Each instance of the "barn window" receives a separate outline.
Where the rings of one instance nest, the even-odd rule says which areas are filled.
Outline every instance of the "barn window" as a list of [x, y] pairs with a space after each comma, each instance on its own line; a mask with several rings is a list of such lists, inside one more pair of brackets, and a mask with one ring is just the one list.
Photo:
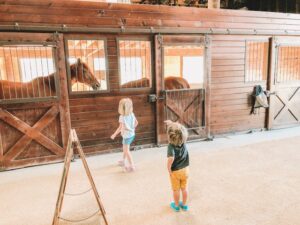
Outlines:
[[268, 65], [268, 42], [264, 41], [246, 41], [246, 54], [245, 61], [246, 59], [245, 68], [245, 82], [255, 82], [264, 81], [267, 79]]
[[151, 52], [150, 41], [140, 40], [118, 40], [119, 57], [119, 61], [120, 81], [121, 88], [151, 88]]
[[19, 45], [9, 45], [0, 47], [0, 100], [3, 101], [18, 100], [27, 99], [34, 100], [40, 98], [48, 98], [57, 96], [56, 91], [56, 69], [54, 55], [55, 50], [54, 46], [18, 44]]
[[170, 46], [164, 46], [164, 55], [163, 59], [164, 75], [165, 78], [170, 77], [181, 77], [185, 79], [189, 84], [191, 88], [203, 88], [204, 76], [204, 50], [203, 46], [191, 45], [174, 45]]
[[71, 87], [71, 92], [93, 92], [104, 91], [108, 90], [107, 80], [107, 76], [106, 45], [106, 40], [81, 40], [77, 39], [75, 40], [71, 40], [67, 40], [68, 66], [69, 79]]
[[300, 80], [300, 46], [279, 46], [278, 48], [276, 74], [276, 82], [281, 82], [281, 83]]

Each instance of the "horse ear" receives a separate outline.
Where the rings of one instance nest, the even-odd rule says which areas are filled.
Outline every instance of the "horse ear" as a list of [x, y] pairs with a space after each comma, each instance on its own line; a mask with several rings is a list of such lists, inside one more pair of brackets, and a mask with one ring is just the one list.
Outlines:
[[82, 62], [81, 58], [78, 58], [77, 60], [77, 64], [82, 64]]

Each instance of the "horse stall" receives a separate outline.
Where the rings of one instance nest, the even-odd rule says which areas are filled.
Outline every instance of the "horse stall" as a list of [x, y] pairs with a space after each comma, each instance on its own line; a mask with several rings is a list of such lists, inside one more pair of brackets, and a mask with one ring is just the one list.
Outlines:
[[[118, 124], [118, 103], [121, 98], [130, 97], [133, 101], [135, 114], [139, 122], [136, 139], [132, 146], [137, 148], [167, 143], [163, 121], [168, 119], [181, 122], [188, 128], [191, 140], [198, 140], [228, 133], [245, 132], [252, 130], [273, 129], [298, 125], [300, 120], [300, 34], [300, 15], [276, 13], [205, 9], [180, 7], [106, 3], [93, 1], [38, 0], [0, 0], [0, 132], [0, 166], [2, 170], [59, 161], [63, 159], [70, 129], [75, 128], [85, 153], [94, 154], [119, 150], [121, 146], [121, 139], [111, 140], [110, 136]], [[254, 85], [260, 85], [270, 93], [269, 109], [259, 109], [256, 114], [250, 114]]]

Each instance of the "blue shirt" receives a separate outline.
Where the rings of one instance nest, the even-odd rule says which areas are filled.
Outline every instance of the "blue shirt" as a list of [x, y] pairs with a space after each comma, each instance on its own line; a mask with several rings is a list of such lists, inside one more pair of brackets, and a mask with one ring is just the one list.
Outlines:
[[119, 123], [122, 123], [123, 125], [123, 129], [121, 130], [121, 134], [123, 138], [130, 138], [134, 136], [135, 134], [135, 122], [136, 118], [134, 114], [135, 113], [131, 113], [131, 114], [125, 116], [121, 115], [120, 115], [119, 119]]

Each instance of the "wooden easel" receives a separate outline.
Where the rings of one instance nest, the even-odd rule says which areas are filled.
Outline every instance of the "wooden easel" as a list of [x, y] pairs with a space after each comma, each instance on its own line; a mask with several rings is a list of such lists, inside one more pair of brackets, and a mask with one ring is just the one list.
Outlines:
[[101, 202], [100, 197], [97, 190], [94, 182], [89, 168], [83, 152], [82, 147], [76, 133], [75, 129], [70, 130], [69, 138], [64, 161], [64, 167], [61, 180], [59, 192], [57, 200], [55, 212], [52, 225], [58, 225], [60, 219], [75, 223], [80, 221], [68, 220], [61, 217], [60, 218], [62, 206], [65, 193], [65, 190], [67, 182], [68, 174], [70, 166], [70, 163], [73, 157], [73, 151], [74, 147], [77, 147], [77, 149], [83, 164], [92, 189], [94, 193], [97, 203], [99, 207], [99, 211], [98, 211], [92, 215], [84, 219], [80, 220], [81, 221], [86, 220], [99, 213], [97, 212], [100, 212], [105, 222], [105, 225], [108, 225], [108, 223], [105, 215], [106, 213], [104, 208]]

